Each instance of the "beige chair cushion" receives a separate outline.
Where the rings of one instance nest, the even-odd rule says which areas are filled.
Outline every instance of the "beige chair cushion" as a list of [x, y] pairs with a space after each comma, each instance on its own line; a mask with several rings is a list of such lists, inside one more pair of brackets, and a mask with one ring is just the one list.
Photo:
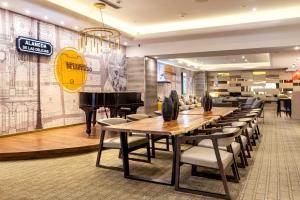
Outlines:
[[257, 123], [255, 122], [251, 122], [251, 126], [254, 130], [257, 126]]
[[114, 125], [126, 123], [128, 122], [128, 120], [123, 118], [106, 118], [108, 119], [103, 119], [98, 121], [98, 123], [103, 124], [110, 125]]
[[[219, 169], [214, 149], [205, 147], [195, 146], [183, 152], [181, 156], [181, 162], [194, 165], [210, 168]], [[220, 151], [221, 160], [223, 164], [224, 169], [225, 169], [232, 163], [233, 159], [233, 154], [225, 151]]]
[[261, 111], [253, 110], [249, 112], [252, 113], [253, 113], [257, 114]]
[[223, 133], [228, 134], [237, 132], [241, 129], [234, 127], [226, 127], [224, 128], [223, 129]]
[[[146, 137], [136, 136], [129, 136], [128, 139], [128, 147], [132, 147], [147, 143], [148, 141]], [[112, 137], [114, 138], [109, 138], [104, 140], [104, 142], [103, 147], [108, 148], [117, 148], [117, 149], [121, 148], [120, 137]]]
[[257, 113], [249, 113], [245, 115], [248, 117], [253, 117], [257, 116]]
[[233, 127], [242, 127], [248, 124], [245, 122], [233, 122], [231, 123]]
[[244, 149], [245, 148], [247, 144], [247, 137], [243, 135], [241, 135], [241, 138]]
[[131, 120], [139, 120], [148, 118], [150, 117], [146, 114], [129, 114], [131, 115], [127, 115], [127, 118]]
[[253, 129], [249, 127], [248, 126], [247, 130], [250, 138], [253, 134]]
[[256, 109], [252, 109], [251, 111], [261, 111], [261, 108], [254, 108]]
[[[201, 140], [198, 144], [198, 146], [213, 148], [212, 140], [208, 139], [203, 139], [205, 140]], [[240, 144], [237, 142], [232, 142], [231, 144], [233, 151], [233, 152], [235, 156], [239, 155], [239, 154], [241, 150]], [[227, 151], [227, 148], [224, 146], [219, 146], [220, 151], [221, 150], [223, 150]]]
[[[231, 137], [227, 137], [218, 139], [218, 145], [221, 146], [226, 146], [230, 145], [233, 141], [234, 143], [235, 136]], [[223, 128], [223, 132], [218, 132], [211, 134], [214, 135], [224, 135], [233, 133], [239, 131], [239, 128], [235, 128], [227, 127], [229, 128], [225, 127], [227, 128]]]
[[242, 122], [248, 122], [252, 121], [252, 118], [240, 118], [239, 121]]

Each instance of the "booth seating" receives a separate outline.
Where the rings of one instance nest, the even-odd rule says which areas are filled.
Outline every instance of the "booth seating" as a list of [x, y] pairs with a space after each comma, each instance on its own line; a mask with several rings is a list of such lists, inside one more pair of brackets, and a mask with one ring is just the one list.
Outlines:
[[[119, 134], [114, 137], [109, 138], [105, 138], [106, 133], [103, 129], [100, 133], [100, 139], [97, 157], [96, 164], [97, 168], [98, 167], [113, 169], [120, 169], [115, 167], [109, 166], [105, 166], [100, 164], [101, 159], [102, 151], [108, 149], [121, 149], [120, 138]], [[151, 163], [151, 159], [150, 146], [149, 135], [145, 133], [143, 137], [139, 136], [132, 135], [128, 137], [128, 140], [129, 152], [133, 152], [134, 151], [142, 148], [146, 148], [147, 151], [146, 160], [135, 158], [130, 158], [131, 160]], [[107, 126], [121, 124], [126, 123], [129, 121], [127, 119], [119, 118], [110, 118], [106, 119], [103, 119], [97, 122], [102, 126]], [[119, 157], [121, 157], [121, 152], [120, 150]], [[142, 155], [140, 154], [135, 154], [138, 155]]]
[[179, 105], [180, 103], [179, 110], [181, 111], [197, 108], [201, 107], [201, 99], [196, 97], [197, 96], [191, 96], [187, 97], [181, 96], [179, 99]]

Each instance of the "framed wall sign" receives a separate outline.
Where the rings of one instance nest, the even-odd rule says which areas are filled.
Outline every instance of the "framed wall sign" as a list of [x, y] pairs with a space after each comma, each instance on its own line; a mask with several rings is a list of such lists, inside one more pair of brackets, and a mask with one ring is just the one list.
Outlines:
[[27, 53], [44, 56], [51, 56], [53, 53], [53, 47], [51, 43], [45, 41], [37, 40], [32, 38], [22, 37], [21, 36], [16, 38], [16, 45], [17, 51]]

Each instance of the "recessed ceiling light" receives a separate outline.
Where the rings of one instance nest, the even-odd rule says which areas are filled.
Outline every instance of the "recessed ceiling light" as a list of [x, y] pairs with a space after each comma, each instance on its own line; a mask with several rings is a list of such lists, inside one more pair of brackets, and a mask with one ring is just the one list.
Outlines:
[[245, 56], [243, 54], [242, 59], [245, 59]]
[[7, 2], [3, 2], [2, 4], [4, 7], [8, 7], [8, 3]]
[[256, 12], [257, 10], [257, 8], [255, 7], [251, 9], [253, 10], [251, 11]]
[[64, 21], [61, 21], [60, 24], [63, 25], [64, 25]]
[[74, 30], [75, 28], [76, 30], [80, 28], [78, 26], [74, 26]]
[[298, 46], [297, 46], [293, 48], [297, 51], [300, 50], [300, 47]]
[[129, 44], [126, 42], [122, 43], [126, 46]]
[[48, 18], [48, 16], [44, 16], [44, 19], [47, 20]]
[[30, 11], [29, 10], [25, 10], [25, 13], [30, 14]]

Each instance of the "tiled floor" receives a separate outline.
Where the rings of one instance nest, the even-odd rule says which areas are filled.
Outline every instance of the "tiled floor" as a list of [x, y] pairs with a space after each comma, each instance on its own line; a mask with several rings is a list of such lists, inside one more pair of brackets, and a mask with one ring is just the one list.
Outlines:
[[[70, 199], [100, 199], [123, 199], [129, 200], [134, 199], [138, 200], [149, 199], [174, 199], [178, 200], [199, 199], [213, 199], [200, 196], [175, 192], [173, 187], [140, 182], [124, 179], [121, 172], [95, 168], [96, 153], [90, 153], [74, 156], [61, 158], [8, 162], [0, 162], [0, 199], [15, 200], [40, 199], [61, 199], [65, 200]], [[263, 134], [258, 146], [253, 154], [253, 158], [250, 162], [250, 168], [239, 170], [242, 178], [239, 184], [231, 183], [229, 184], [233, 199], [278, 199], [282, 200], [295, 199], [300, 199], [300, 121], [292, 120], [285, 117], [277, 118], [273, 108], [268, 108], [266, 112], [265, 123], [260, 125], [260, 129]], [[150, 176], [157, 177], [168, 177], [170, 173], [170, 161], [173, 154], [166, 152], [159, 152], [152, 164], [143, 164], [135, 162], [131, 162], [131, 169], [136, 173], [143, 173]], [[184, 165], [182, 173], [182, 183], [192, 185], [204, 189], [222, 192], [222, 185], [220, 181], [212, 180], [190, 176], [190, 168]], [[103, 155], [103, 163], [117, 166], [121, 166], [121, 161], [117, 158], [118, 152], [113, 150], [111, 151], [105, 151]]]

